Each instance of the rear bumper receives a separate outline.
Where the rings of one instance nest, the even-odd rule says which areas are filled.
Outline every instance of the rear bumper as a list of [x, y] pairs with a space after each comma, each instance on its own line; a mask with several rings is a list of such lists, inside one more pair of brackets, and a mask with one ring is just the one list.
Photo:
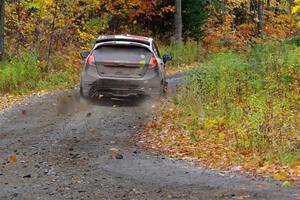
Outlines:
[[161, 83], [161, 79], [158, 72], [153, 70], [146, 72], [145, 76], [141, 78], [131, 78], [109, 77], [100, 77], [97, 72], [86, 72], [82, 74], [82, 79], [81, 83], [82, 91], [82, 95], [86, 97], [97, 97], [101, 95], [108, 96], [120, 96], [124, 97], [131, 96], [144, 95], [148, 95], [157, 94], [160, 90]]

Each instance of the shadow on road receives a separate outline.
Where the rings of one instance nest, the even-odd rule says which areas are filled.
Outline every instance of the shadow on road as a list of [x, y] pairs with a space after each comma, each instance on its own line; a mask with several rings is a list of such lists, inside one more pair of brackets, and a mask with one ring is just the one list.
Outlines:
[[115, 107], [135, 107], [140, 105], [149, 100], [150, 100], [150, 97], [144, 96], [139, 96], [139, 97], [113, 98], [103, 98], [99, 99], [85, 100], [85, 102], [80, 102], [81, 104], [85, 104], [85, 103], [96, 106]]

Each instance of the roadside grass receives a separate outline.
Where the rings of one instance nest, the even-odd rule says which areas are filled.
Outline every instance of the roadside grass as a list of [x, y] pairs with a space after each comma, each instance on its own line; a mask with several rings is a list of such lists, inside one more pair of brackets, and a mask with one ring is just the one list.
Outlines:
[[38, 83], [42, 76], [41, 71], [39, 65], [38, 58], [37, 54], [27, 51], [20, 53], [18, 57], [8, 58], [0, 63], [0, 93], [8, 93], [12, 92], [19, 93], [23, 93], [29, 90], [33, 90], [37, 87]]
[[[76, 69], [68, 68], [63, 68], [54, 70], [50, 70], [46, 73], [44, 70], [45, 62], [39, 60], [38, 55], [30, 50], [24, 49], [19, 55], [11, 56], [6, 57], [5, 60], [0, 62], [0, 94], [11, 94], [20, 95], [38, 91], [42, 90], [49, 91], [66, 88], [71, 88], [77, 86], [78, 78], [78, 73]], [[55, 61], [58, 60], [54, 58]]]
[[300, 47], [277, 42], [270, 42], [257, 45], [244, 52], [231, 51], [209, 54], [207, 61], [202, 62], [195, 68], [187, 74], [186, 79], [188, 83], [186, 87], [168, 103], [162, 107], [161, 113], [146, 125], [145, 133], [141, 133], [141, 140], [145, 142], [146, 148], [153, 149], [180, 158], [196, 159], [202, 164], [214, 169], [237, 170], [247, 171], [254, 174], [270, 175], [280, 180], [290, 180], [300, 184], [300, 68]]
[[171, 61], [167, 63], [166, 71], [168, 74], [172, 73], [183, 72], [188, 70], [193, 66], [194, 66], [203, 59], [205, 52], [204, 48], [201, 45], [201, 44], [194, 41], [188, 41], [184, 43], [176, 43], [174, 42], [167, 46], [163, 45], [160, 46], [160, 51], [161, 56], [165, 55], [170, 53], [172, 55], [172, 59]]
[[37, 90], [43, 90], [52, 91], [60, 89], [70, 89], [78, 86], [79, 80], [78, 74], [75, 72], [69, 69], [65, 69], [65, 70], [52, 73], [49, 74], [39, 81], [38, 85]]

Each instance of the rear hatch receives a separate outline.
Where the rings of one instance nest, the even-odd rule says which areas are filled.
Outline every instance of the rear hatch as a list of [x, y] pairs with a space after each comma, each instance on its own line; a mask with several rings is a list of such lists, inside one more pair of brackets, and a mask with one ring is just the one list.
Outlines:
[[127, 77], [132, 78], [143, 77], [148, 68], [149, 64], [152, 54], [148, 49], [141, 46], [123, 45], [104, 45], [106, 46], [101, 46], [93, 51], [95, 59], [97, 70], [100, 76], [105, 77]]

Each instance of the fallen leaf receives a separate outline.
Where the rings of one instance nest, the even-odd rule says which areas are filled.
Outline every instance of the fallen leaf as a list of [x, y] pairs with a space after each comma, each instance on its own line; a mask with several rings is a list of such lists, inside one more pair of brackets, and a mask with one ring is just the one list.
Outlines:
[[119, 150], [116, 148], [112, 148], [109, 150], [113, 153], [111, 154], [116, 154]]
[[240, 166], [234, 166], [236, 167], [232, 167], [231, 170], [234, 171], [241, 171], [242, 169], [242, 167]]
[[95, 134], [96, 133], [96, 129], [95, 128], [91, 128], [93, 129], [90, 129], [90, 132]]
[[252, 197], [249, 195], [241, 195], [243, 196], [239, 196], [234, 199], [242, 200], [245, 199]]
[[9, 161], [16, 162], [17, 161], [17, 157], [16, 154], [13, 154], [9, 156], [8, 159]]
[[283, 182], [282, 186], [285, 187], [291, 187], [291, 183], [288, 181], [284, 181], [286, 182]]
[[278, 174], [274, 174], [272, 177], [275, 179], [282, 181], [286, 181], [288, 178], [285, 176]]

